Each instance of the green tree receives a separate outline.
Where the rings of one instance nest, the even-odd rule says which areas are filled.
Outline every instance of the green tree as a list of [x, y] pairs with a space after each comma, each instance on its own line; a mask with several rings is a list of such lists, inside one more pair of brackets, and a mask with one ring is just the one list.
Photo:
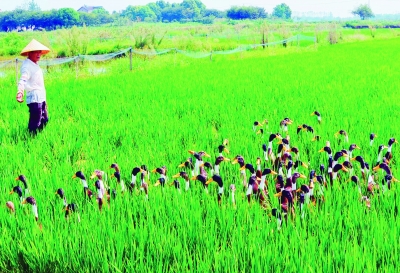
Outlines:
[[20, 9], [30, 11], [40, 11], [41, 9], [39, 5], [33, 0], [27, 1], [29, 0], [25, 0], [23, 4], [22, 5], [17, 7], [17, 9]]
[[105, 9], [102, 7], [98, 8], [97, 8], [92, 11], [93, 14], [102, 14], [109, 15], [109, 12]]
[[161, 12], [162, 14], [162, 20], [166, 22], [179, 21], [184, 18], [183, 12], [184, 14], [184, 9], [180, 6], [175, 5], [174, 7], [172, 4], [172, 6], [164, 8]]
[[184, 0], [181, 4], [181, 5], [184, 9], [184, 11], [183, 13], [185, 18], [188, 19], [200, 18], [202, 12], [205, 10], [205, 6], [201, 1], [193, 0]]
[[370, 18], [375, 16], [374, 15], [369, 5], [366, 4], [358, 6], [356, 9], [355, 8], [352, 12], [352, 14], [353, 14], [360, 17], [362, 21], [363, 20]]
[[161, 10], [170, 6], [170, 5], [169, 3], [164, 1], [165, 0], [159, 0], [161, 1], [156, 1], [155, 3], [160, 9]]
[[147, 6], [153, 11], [157, 18], [157, 21], [160, 21], [161, 19], [161, 10], [162, 10], [156, 3], [152, 2], [153, 3], [149, 3], [145, 6]]
[[215, 9], [207, 9], [203, 11], [203, 16], [205, 17], [214, 16], [216, 18], [224, 18], [226, 16], [226, 12]]
[[78, 25], [80, 21], [79, 13], [75, 10], [71, 8], [62, 8], [58, 10], [57, 15], [57, 25], [68, 27], [75, 26], [73, 25]]
[[275, 7], [274, 8], [272, 14], [273, 17], [284, 19], [290, 19], [291, 17], [292, 12], [290, 8], [287, 4], [283, 3], [281, 4], [280, 4]]
[[252, 19], [265, 18], [267, 15], [264, 9], [265, 8], [253, 7], [252, 6], [246, 7], [243, 6], [239, 7], [235, 6], [233, 7], [227, 11], [227, 17], [234, 20]]
[[155, 21], [157, 20], [157, 16], [149, 6], [133, 6], [129, 5], [125, 10], [123, 10], [121, 15], [128, 18], [133, 21]]

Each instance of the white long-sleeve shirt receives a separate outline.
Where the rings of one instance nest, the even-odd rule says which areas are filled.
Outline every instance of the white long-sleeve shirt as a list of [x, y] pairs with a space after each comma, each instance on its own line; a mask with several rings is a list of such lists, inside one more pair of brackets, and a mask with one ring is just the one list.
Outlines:
[[41, 69], [38, 64], [36, 64], [29, 59], [27, 59], [22, 63], [21, 70], [21, 76], [20, 80], [18, 84], [18, 92], [22, 92], [24, 95], [24, 90], [26, 90], [26, 100], [27, 104], [34, 103], [41, 103], [46, 101], [46, 92], [44, 84], [43, 73]]

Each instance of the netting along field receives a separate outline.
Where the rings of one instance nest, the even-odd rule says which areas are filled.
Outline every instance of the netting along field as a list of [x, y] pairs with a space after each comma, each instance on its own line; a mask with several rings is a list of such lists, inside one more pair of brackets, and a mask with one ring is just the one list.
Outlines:
[[[94, 191], [94, 181], [88, 178], [96, 168], [108, 172], [108, 185], [119, 190], [110, 165], [116, 162], [121, 168], [122, 179], [129, 185], [132, 167], [146, 164], [150, 170], [166, 165], [170, 184], [172, 176], [182, 170], [177, 166], [191, 156], [187, 150], [205, 151], [212, 156], [205, 161], [213, 162], [218, 154], [217, 148], [224, 139], [229, 139], [230, 159], [239, 154], [255, 166], [257, 157], [263, 157], [262, 144], [268, 144], [269, 133], [280, 131], [279, 122], [287, 116], [295, 122], [289, 126], [290, 144], [299, 148], [302, 160], [309, 165], [308, 169], [300, 167], [298, 171], [308, 177], [311, 170], [319, 171], [320, 164], [327, 164], [327, 154], [318, 152], [329, 139], [334, 152], [355, 143], [362, 148], [353, 152], [353, 156], [362, 155], [371, 167], [376, 163], [378, 144], [386, 144], [391, 137], [399, 138], [399, 38], [385, 41], [371, 41], [324, 47], [312, 51], [265, 57], [262, 53], [244, 58], [219, 58], [212, 61], [167, 57], [161, 66], [145, 63], [132, 72], [125, 70], [93, 77], [75, 78], [74, 72], [65, 74], [49, 73], [45, 76], [50, 118], [49, 126], [35, 138], [25, 136], [29, 110], [15, 101], [15, 75], [0, 79], [4, 99], [0, 112], [0, 149], [1, 205], [13, 200], [17, 212], [11, 215], [5, 206], [0, 211], [1, 235], [0, 246], [0, 264], [2, 271], [25, 272], [70, 272], [74, 271], [139, 272], [232, 272], [291, 271], [329, 272], [346, 271], [359, 272], [383, 270], [395, 272], [399, 257], [398, 184], [393, 183], [390, 191], [374, 193], [369, 210], [361, 201], [356, 185], [348, 180], [349, 174], [343, 172], [333, 187], [326, 187], [324, 204], [306, 209], [305, 218], [300, 217], [299, 206], [295, 204], [297, 216], [277, 230], [276, 219], [260, 207], [254, 196], [249, 206], [241, 180], [238, 165], [223, 163], [220, 170], [225, 190], [220, 207], [217, 202], [217, 185], [210, 183], [207, 195], [198, 181], [192, 181], [190, 190], [186, 192], [181, 179], [181, 194], [173, 187], [153, 187], [159, 176], [152, 173], [149, 182], [149, 200], [137, 186], [133, 194], [118, 194], [100, 214], [95, 201], [84, 202], [81, 183], [70, 178], [80, 169], [86, 174], [90, 186]], [[29, 205], [19, 205], [19, 196], [9, 194], [19, 174], [26, 175], [32, 196], [36, 198], [42, 230], [35, 221]], [[53, 192], [62, 187], [68, 200], [79, 205], [80, 223], [74, 215], [65, 220], [62, 200]], [[306, 132], [296, 133], [297, 126], [305, 123], [312, 126], [321, 141], [311, 141], [313, 136]], [[279, 207], [278, 198], [274, 197], [275, 183], [272, 176], [267, 179], [272, 207]], [[393, 159], [390, 164], [394, 177], [398, 177], [398, 146], [393, 144]], [[254, 120], [269, 120], [262, 136], [252, 130]], [[232, 206], [229, 184], [236, 184], [236, 206]], [[349, 143], [333, 135], [340, 130], [347, 130]], [[322, 124], [309, 114], [316, 110], [322, 114]], [[352, 162], [354, 174], [361, 177], [359, 164]], [[370, 147], [370, 132], [378, 136]], [[298, 185], [308, 184], [308, 179], [298, 180]], [[384, 176], [378, 171], [380, 181]]]

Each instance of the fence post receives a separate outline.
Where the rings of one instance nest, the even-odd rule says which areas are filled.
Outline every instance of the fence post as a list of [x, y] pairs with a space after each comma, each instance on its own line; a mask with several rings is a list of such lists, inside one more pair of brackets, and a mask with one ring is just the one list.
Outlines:
[[16, 75], [16, 82], [18, 85], [18, 58], [16, 58], [15, 61]]
[[130, 53], [130, 71], [132, 71], [132, 47], [131, 46], [129, 51]]
[[297, 45], [299, 48], [300, 44], [300, 36], [298, 33], [297, 38]]
[[213, 51], [211, 51], [210, 54], [210, 61], [212, 61], [212, 55]]

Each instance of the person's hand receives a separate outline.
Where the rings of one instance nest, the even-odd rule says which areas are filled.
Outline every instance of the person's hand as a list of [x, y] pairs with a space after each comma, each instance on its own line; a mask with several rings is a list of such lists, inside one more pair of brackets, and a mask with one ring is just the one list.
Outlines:
[[22, 103], [24, 101], [23, 98], [23, 93], [22, 92], [18, 92], [16, 98], [16, 100], [20, 103]]

